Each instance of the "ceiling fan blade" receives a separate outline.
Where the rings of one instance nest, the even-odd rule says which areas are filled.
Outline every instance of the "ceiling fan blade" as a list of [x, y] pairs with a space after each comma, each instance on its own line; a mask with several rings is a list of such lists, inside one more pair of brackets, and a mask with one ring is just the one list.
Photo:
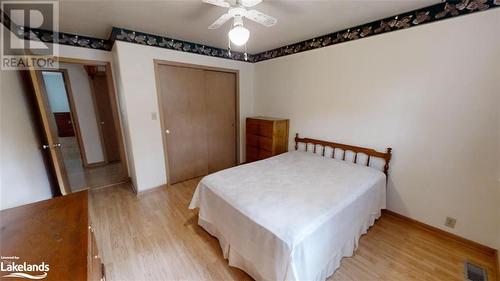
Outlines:
[[231, 5], [223, 0], [201, 0], [205, 3], [211, 4], [214, 5], [221, 7], [229, 8], [230, 6]]
[[274, 25], [277, 23], [277, 19], [267, 15], [255, 10], [249, 10], [245, 15], [247, 18], [263, 25], [269, 27]]
[[242, 5], [245, 7], [252, 7], [262, 2], [262, 0], [240, 0]]
[[209, 26], [208, 29], [216, 29], [218, 28], [226, 22], [232, 18], [232, 17], [233, 16], [228, 13], [221, 15], [218, 19]]

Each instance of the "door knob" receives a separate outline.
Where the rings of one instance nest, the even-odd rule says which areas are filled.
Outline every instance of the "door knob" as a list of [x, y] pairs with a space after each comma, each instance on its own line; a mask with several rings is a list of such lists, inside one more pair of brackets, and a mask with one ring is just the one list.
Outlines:
[[104, 125], [104, 122], [101, 121], [100, 124], [103, 125]]
[[55, 143], [57, 144], [53, 144], [53, 147], [61, 147], [61, 144], [59, 143]]
[[48, 145], [44, 144], [43, 146], [42, 144], [42, 149], [49, 149], [50, 147], [50, 145]]
[[164, 132], [167, 134], [170, 134], [170, 131], [168, 129]]

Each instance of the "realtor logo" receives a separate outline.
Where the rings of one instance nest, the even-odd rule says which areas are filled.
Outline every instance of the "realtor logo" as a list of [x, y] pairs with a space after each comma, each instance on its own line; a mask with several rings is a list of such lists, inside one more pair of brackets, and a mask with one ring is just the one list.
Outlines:
[[58, 45], [44, 42], [39, 39], [36, 32], [39, 29], [52, 31], [53, 38], [57, 41], [59, 22], [59, 9], [57, 1], [2, 1], [1, 6], [3, 22], [6, 27], [2, 27], [1, 32], [1, 61], [0, 68], [3, 70], [20, 70], [50, 68], [57, 68]]
[[48, 271], [50, 270], [49, 265], [44, 262], [37, 264], [32, 264], [25, 262], [19, 263], [19, 256], [11, 256], [7, 257], [5, 256], [1, 256], [0, 267], [0, 272], [8, 274], [1, 274], [2, 279], [7, 277], [16, 278], [23, 278], [35, 280], [45, 279], [48, 275]]

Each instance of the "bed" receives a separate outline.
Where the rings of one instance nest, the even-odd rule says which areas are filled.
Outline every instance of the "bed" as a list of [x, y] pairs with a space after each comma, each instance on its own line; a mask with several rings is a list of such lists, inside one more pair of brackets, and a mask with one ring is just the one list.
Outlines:
[[[189, 208], [199, 208], [198, 224], [212, 235], [218, 238], [224, 257], [229, 260], [229, 265], [240, 268], [257, 280], [326, 280], [339, 266], [342, 258], [353, 254], [359, 239], [377, 219], [386, 205], [386, 181], [391, 155], [391, 148], [384, 152], [379, 152], [372, 149], [306, 138], [301, 138], [297, 135], [295, 139], [295, 151], [289, 152], [263, 160], [235, 167], [206, 176], [200, 182], [194, 194]], [[372, 158], [380, 158], [385, 162], [381, 171], [371, 167]], [[350, 153], [352, 161], [346, 161], [346, 156]], [[303, 148], [299, 150], [299, 143]]]

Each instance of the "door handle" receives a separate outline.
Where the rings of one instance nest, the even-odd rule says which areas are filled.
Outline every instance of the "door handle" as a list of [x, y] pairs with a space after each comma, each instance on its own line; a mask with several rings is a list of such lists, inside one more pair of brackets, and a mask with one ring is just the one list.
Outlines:
[[50, 145], [43, 144], [42, 147], [42, 149], [49, 149], [50, 147]]
[[101, 125], [104, 125], [104, 122], [100, 122]]
[[59, 143], [55, 143], [57, 144], [53, 144], [53, 147], [61, 147], [61, 144]]
[[164, 132], [167, 134], [170, 134], [170, 131], [168, 129]]

